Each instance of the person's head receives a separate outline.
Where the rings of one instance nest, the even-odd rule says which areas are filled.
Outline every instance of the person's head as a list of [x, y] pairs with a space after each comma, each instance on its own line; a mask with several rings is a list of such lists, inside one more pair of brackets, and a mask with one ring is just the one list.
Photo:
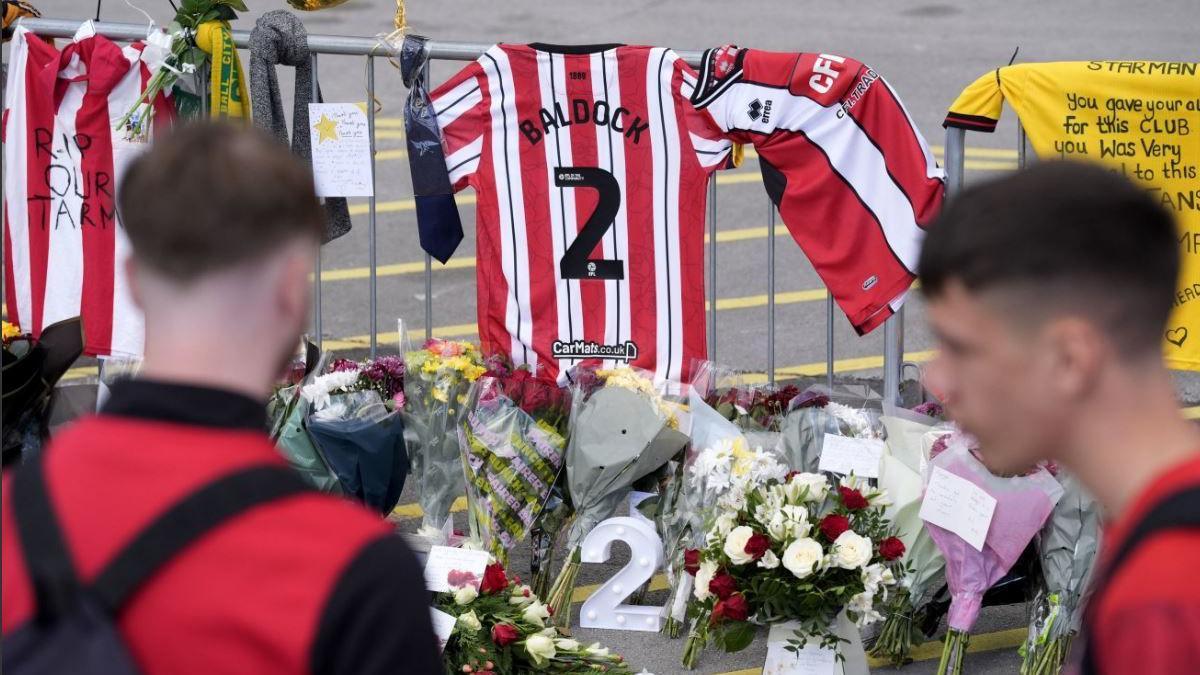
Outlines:
[[[133, 249], [127, 267], [133, 297], [145, 312], [147, 325], [147, 355], [190, 348], [199, 355], [245, 350], [271, 367], [281, 364], [293, 351], [309, 317], [310, 273], [324, 225], [310, 170], [279, 142], [259, 131], [224, 123], [199, 123], [180, 126], [131, 162], [119, 185], [119, 212]], [[218, 335], [227, 336], [221, 345], [204, 345]]]
[[968, 189], [951, 202], [929, 230], [920, 259], [920, 282], [940, 352], [928, 372], [931, 387], [941, 392], [953, 417], [979, 440], [991, 468], [1008, 472], [1024, 469], [1039, 460], [1057, 456], [1069, 431], [1077, 425], [1101, 388], [1162, 372], [1161, 342], [1179, 274], [1178, 237], [1171, 215], [1143, 188], [1097, 165], [1057, 161], [1041, 163], [1012, 175]]

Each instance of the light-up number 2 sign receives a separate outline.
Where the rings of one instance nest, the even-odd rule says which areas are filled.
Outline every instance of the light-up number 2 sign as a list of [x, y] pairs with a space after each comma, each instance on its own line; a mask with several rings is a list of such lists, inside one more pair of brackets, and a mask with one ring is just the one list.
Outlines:
[[622, 603], [636, 590], [650, 580], [664, 562], [662, 541], [652, 526], [631, 517], [616, 517], [600, 522], [582, 542], [581, 561], [585, 563], [602, 563], [610, 559], [613, 542], [619, 540], [627, 543], [631, 551], [630, 561], [612, 577], [600, 586], [583, 604], [580, 611], [580, 626], [584, 628], [597, 628], [657, 632], [661, 630], [665, 612], [665, 607], [627, 605]]

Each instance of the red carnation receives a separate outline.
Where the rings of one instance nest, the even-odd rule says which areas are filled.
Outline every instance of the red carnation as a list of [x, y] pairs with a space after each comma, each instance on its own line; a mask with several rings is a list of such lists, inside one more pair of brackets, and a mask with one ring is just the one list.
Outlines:
[[831, 542], [834, 541], [843, 533], [850, 529], [850, 525], [849, 520], [846, 516], [831, 514], [822, 519], [819, 525], [820, 532]]
[[512, 625], [501, 623], [493, 625], [492, 634], [492, 639], [495, 644], [502, 648], [518, 640], [520, 635], [517, 629]]
[[794, 470], [787, 473], [784, 478], [782, 483], [789, 483], [793, 477], [800, 475], [802, 472]]
[[485, 594], [494, 594], [508, 588], [508, 581], [503, 567], [498, 563], [494, 563], [486, 567], [480, 591]]
[[698, 571], [700, 563], [700, 551], [696, 549], [686, 549], [684, 555], [684, 568], [687, 573], [693, 576], [695, 576]]
[[709, 585], [709, 590], [721, 600], [727, 600], [737, 589], [737, 585], [735, 579], [726, 572], [722, 571], [714, 576]]
[[749, 608], [744, 596], [739, 593], [735, 593], [728, 598], [723, 600], [719, 600], [714, 606], [711, 617], [711, 623], [716, 624], [723, 620], [738, 621], [743, 621], [747, 620], [749, 613]]
[[863, 496], [861, 492], [856, 489], [841, 486], [838, 488], [844, 505], [850, 510], [860, 510], [868, 507], [870, 502]]
[[880, 555], [886, 560], [890, 561], [895, 560], [904, 555], [906, 548], [902, 541], [896, 537], [888, 537], [880, 542], [879, 547]]
[[760, 559], [766, 553], [770, 546], [770, 541], [765, 535], [755, 532], [748, 540], [744, 549], [745, 553], [752, 556], [756, 560]]

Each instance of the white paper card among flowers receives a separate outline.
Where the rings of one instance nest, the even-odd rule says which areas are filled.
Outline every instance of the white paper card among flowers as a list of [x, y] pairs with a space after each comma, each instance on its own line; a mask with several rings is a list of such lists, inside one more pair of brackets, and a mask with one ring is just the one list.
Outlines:
[[835, 650], [822, 648], [812, 642], [807, 643], [804, 648], [796, 652], [787, 650], [789, 640], [796, 640], [796, 631], [801, 628], [799, 622], [786, 622], [772, 625], [768, 635], [768, 650], [762, 675], [835, 675], [842, 671], [837, 665]]
[[882, 440], [872, 439], [854, 438], [831, 434], [825, 434], [822, 445], [819, 466], [820, 471], [866, 478], [878, 478], [882, 459], [885, 449], [885, 444]]
[[957, 534], [975, 549], [981, 552], [994, 514], [997, 500], [977, 485], [940, 467], [934, 466], [919, 514], [922, 520]]
[[439, 651], [444, 651], [445, 646], [451, 635], [457, 621], [456, 617], [435, 608], [430, 607], [431, 621], [435, 634], [439, 644]]
[[489, 559], [489, 553], [485, 551], [470, 550], [443, 546], [431, 546], [424, 570], [424, 576], [427, 589], [433, 592], [447, 592], [451, 590], [447, 577], [451, 571], [464, 571], [475, 575], [476, 579], [474, 587], [478, 590]]
[[317, 197], [368, 197], [373, 195], [370, 137], [367, 116], [357, 105], [349, 103], [309, 103], [309, 125], [313, 171]]

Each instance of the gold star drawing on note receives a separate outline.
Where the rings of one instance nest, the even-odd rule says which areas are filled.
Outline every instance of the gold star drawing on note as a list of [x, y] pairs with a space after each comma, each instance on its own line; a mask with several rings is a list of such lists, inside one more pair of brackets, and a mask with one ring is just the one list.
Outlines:
[[327, 140], [337, 141], [339, 138], [337, 132], [337, 123], [327, 116], [323, 114], [320, 119], [314, 127], [319, 133], [318, 143], [322, 143]]

